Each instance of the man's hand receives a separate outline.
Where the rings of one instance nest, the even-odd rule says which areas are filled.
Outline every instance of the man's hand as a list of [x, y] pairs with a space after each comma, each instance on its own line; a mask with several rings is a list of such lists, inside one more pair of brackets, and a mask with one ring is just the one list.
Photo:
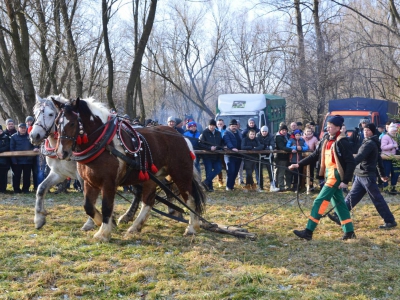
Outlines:
[[218, 148], [216, 146], [211, 146], [211, 151], [214, 151]]
[[40, 151], [39, 148], [34, 148], [33, 151], [35, 152], [39, 152]]
[[298, 152], [294, 149], [293, 148], [292, 153], [296, 153]]
[[291, 170], [292, 170], [300, 167], [299, 166], [298, 164], [293, 164], [288, 167], [290, 171]]
[[342, 182], [340, 183], [338, 188], [342, 189], [343, 188], [348, 188], [348, 184], [346, 184]]
[[301, 146], [297, 146], [297, 150], [300, 151], [302, 150], [302, 147]]
[[383, 182], [387, 182], [389, 178], [387, 177], [381, 177], [381, 179]]
[[232, 151], [237, 152], [239, 150], [236, 148], [231, 149]]

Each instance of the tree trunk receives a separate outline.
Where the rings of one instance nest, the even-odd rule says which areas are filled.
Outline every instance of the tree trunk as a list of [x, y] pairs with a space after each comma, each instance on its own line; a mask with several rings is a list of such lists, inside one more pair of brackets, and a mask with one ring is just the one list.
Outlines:
[[114, 77], [114, 72], [113, 61], [109, 43], [108, 30], [108, 24], [110, 17], [111, 13], [111, 9], [113, 1], [108, 8], [107, 0], [102, 0], [102, 20], [103, 32], [104, 46], [106, 54], [107, 61], [108, 67], [108, 84], [106, 90], [106, 95], [109, 108], [115, 108], [115, 106], [112, 95], [113, 91]]
[[140, 72], [142, 64], [142, 60], [146, 47], [153, 25], [154, 21], [157, 4], [157, 0], [151, 0], [150, 8], [149, 11], [146, 23], [144, 27], [143, 32], [137, 47], [133, 64], [131, 70], [130, 75], [127, 86], [126, 93], [126, 101], [125, 105], [126, 107], [125, 111], [129, 114], [133, 113], [132, 105], [133, 101], [134, 90], [137, 83], [137, 81], [140, 77]]
[[76, 93], [75, 97], [83, 97], [83, 83], [79, 63], [79, 59], [78, 55], [77, 50], [73, 36], [71, 27], [73, 16], [75, 12], [76, 2], [74, 2], [74, 8], [71, 14], [71, 21], [68, 15], [68, 9], [65, 0], [60, 0], [61, 13], [63, 17], [66, 33], [67, 39], [70, 58], [72, 60], [75, 78], [75, 89]]

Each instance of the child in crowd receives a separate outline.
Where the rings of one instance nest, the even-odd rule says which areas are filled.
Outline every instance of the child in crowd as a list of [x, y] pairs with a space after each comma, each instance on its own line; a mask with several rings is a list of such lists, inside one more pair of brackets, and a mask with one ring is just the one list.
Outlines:
[[[293, 164], [297, 164], [302, 158], [301, 152], [303, 151], [307, 151], [308, 150], [308, 146], [304, 139], [301, 136], [302, 132], [298, 129], [295, 129], [286, 145], [286, 147], [293, 149], [290, 158], [290, 163]], [[299, 182], [299, 178], [302, 174], [302, 170], [298, 168], [298, 173], [301, 175], [295, 174], [292, 171], [290, 177], [295, 176], [293, 180], [293, 184], [292, 191], [298, 191]], [[289, 178], [288, 181], [289, 183], [292, 182], [291, 178]]]
[[[258, 159], [258, 154], [246, 154], [244, 161], [244, 168], [246, 172], [246, 184], [243, 189], [247, 191], [252, 189], [255, 190], [257, 189], [257, 185], [254, 183], [253, 176], [253, 172], [257, 163]], [[256, 137], [256, 131], [253, 129], [249, 129], [247, 136], [242, 139], [241, 150], [262, 150], [263, 146]], [[259, 188], [258, 191], [262, 191]]]

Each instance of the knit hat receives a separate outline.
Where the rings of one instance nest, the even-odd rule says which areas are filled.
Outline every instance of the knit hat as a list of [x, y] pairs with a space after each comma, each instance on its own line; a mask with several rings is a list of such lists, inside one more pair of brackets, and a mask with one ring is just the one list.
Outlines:
[[267, 126], [262, 126], [261, 129], [261, 131], [265, 131], [268, 132], [269, 130]]
[[253, 118], [249, 118], [248, 121], [248, 123], [252, 122], [250, 121], [255, 122], [255, 119]]
[[174, 117], [170, 116], [169, 118], [168, 116], [167, 122], [168, 122], [172, 121], [176, 123], [176, 119]]
[[284, 130], [288, 130], [288, 129], [287, 125], [284, 124], [279, 127], [279, 131]]
[[398, 128], [397, 124], [393, 123], [391, 123], [388, 128], [388, 132], [392, 135], [396, 134], [398, 130]]
[[315, 126], [316, 125], [315, 122], [311, 121], [310, 123], [309, 121], [309, 125]]
[[17, 126], [20, 127], [27, 127], [26, 124], [27, 123], [21, 123]]
[[187, 123], [187, 127], [189, 128], [194, 126], [198, 127], [197, 126], [196, 122], [192, 121], [192, 122]]
[[328, 121], [327, 122], [331, 123], [336, 126], [340, 127], [342, 126], [344, 122], [344, 118], [343, 117], [339, 115], [335, 115], [335, 116], [330, 117]]
[[375, 135], [377, 130], [376, 131], [376, 127], [375, 124], [371, 123], [367, 123], [369, 124], [366, 124], [364, 128], [367, 128], [371, 130], [374, 135]]
[[34, 122], [34, 118], [31, 116], [27, 116], [25, 121], [26, 123], [30, 121], [33, 122]]
[[178, 118], [175, 118], [176, 125], [180, 125], [178, 124], [182, 123], [182, 119]]
[[366, 118], [362, 119], [360, 119], [360, 123], [370, 123], [370, 119]]
[[299, 126], [303, 126], [303, 123], [299, 121], [299, 122], [296, 123], [298, 127]]
[[236, 119], [232, 119], [229, 124], [230, 125], [237, 125], [238, 124]]
[[298, 129], [296, 130], [294, 130], [293, 133], [294, 135], [299, 134], [301, 135], [302, 131]]
[[10, 124], [10, 122], [14, 123], [14, 120], [12, 119], [8, 119], [6, 120], [6, 124], [7, 126], [9, 122]]
[[214, 119], [210, 119], [209, 123], [207, 124], [211, 125], [216, 126], [216, 121]]

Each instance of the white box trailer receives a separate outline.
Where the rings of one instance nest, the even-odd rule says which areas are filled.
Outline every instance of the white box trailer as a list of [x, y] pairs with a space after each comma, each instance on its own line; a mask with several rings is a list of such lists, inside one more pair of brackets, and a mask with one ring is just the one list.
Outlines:
[[257, 127], [260, 128], [265, 125], [268, 125], [270, 133], [276, 133], [279, 129], [279, 123], [285, 121], [286, 111], [286, 102], [285, 98], [276, 95], [268, 94], [223, 94], [218, 97], [216, 120], [223, 119], [226, 125], [228, 125], [231, 119], [240, 120], [241, 128], [245, 130], [249, 118], [254, 118], [256, 122]]

